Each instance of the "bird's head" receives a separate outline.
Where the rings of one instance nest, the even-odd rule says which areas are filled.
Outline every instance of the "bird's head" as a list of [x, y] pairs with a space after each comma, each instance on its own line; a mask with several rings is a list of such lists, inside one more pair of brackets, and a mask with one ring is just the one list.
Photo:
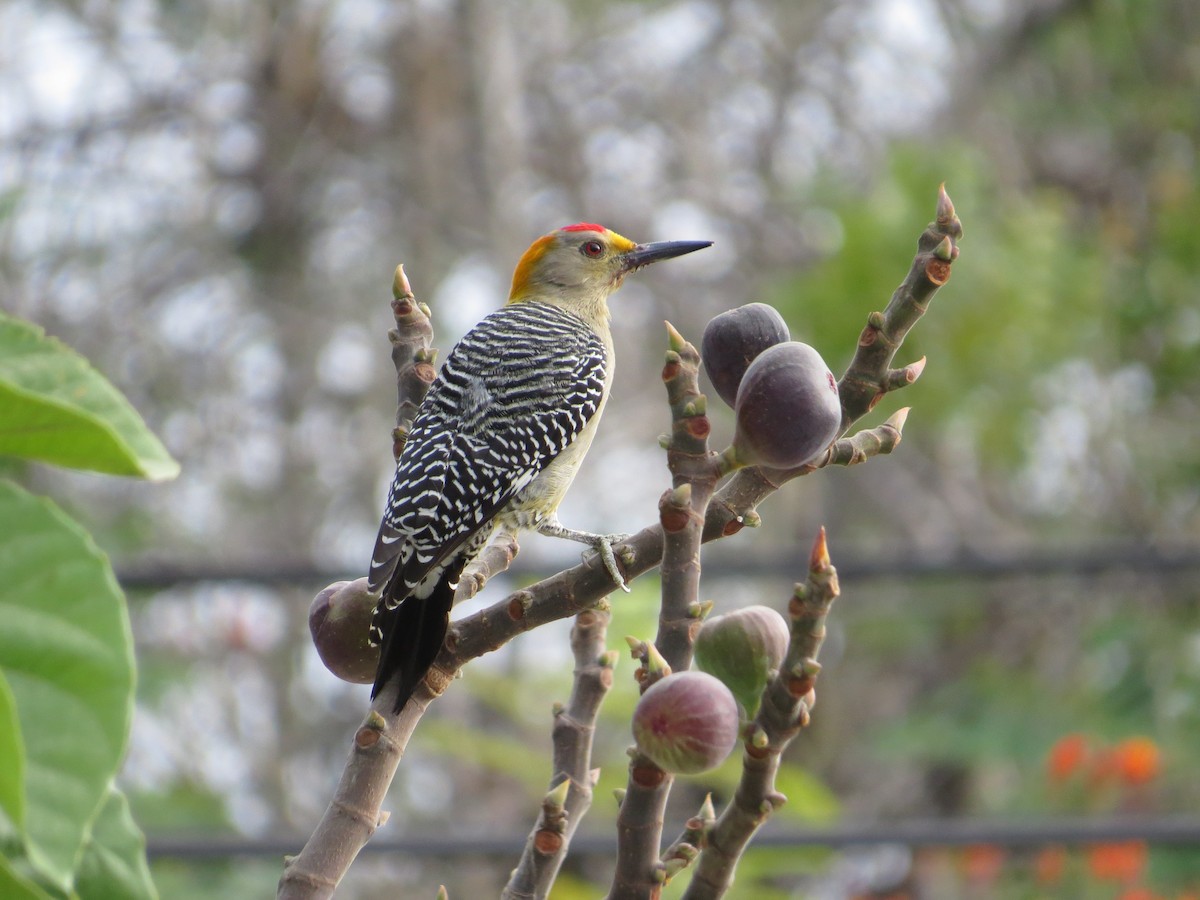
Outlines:
[[607, 316], [606, 298], [621, 285], [625, 275], [653, 262], [678, 256], [710, 246], [712, 241], [668, 241], [638, 244], [597, 224], [581, 223], [561, 228], [537, 239], [520, 259], [514, 273], [509, 303], [536, 300], [554, 303], [577, 312], [588, 318]]

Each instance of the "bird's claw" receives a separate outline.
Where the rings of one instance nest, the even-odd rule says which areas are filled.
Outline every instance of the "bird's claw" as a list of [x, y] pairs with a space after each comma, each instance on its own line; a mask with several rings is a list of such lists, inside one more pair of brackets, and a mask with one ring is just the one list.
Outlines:
[[603, 563], [605, 568], [619, 588], [626, 593], [630, 593], [631, 591], [618, 567], [612, 545], [626, 540], [630, 535], [626, 533], [616, 533], [618, 534], [597, 535], [593, 547]]

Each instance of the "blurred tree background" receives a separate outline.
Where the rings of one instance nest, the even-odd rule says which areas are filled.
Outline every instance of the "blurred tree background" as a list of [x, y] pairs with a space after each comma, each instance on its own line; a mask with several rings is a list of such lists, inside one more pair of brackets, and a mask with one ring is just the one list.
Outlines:
[[[757, 601], [782, 606], [820, 523], [844, 577], [813, 727], [794, 748], [783, 828], [836, 820], [882, 822], [935, 817], [1187, 812], [1200, 804], [1200, 629], [1194, 573], [1200, 559], [1200, 367], [1199, 6], [1190, 0], [774, 0], [673, 0], [592, 4], [513, 0], [162, 3], [151, 0], [9, 0], [0, 10], [0, 303], [82, 351], [128, 395], [184, 466], [178, 481], [158, 487], [33, 468], [18, 473], [90, 525], [131, 589], [141, 691], [124, 785], [149, 838], [306, 835], [326, 802], [367, 696], [323, 671], [306, 637], [307, 600], [325, 581], [364, 574], [391, 470], [392, 372], [386, 339], [391, 271], [403, 260], [419, 297], [431, 303], [441, 348], [503, 300], [514, 259], [534, 237], [571, 220], [599, 221], [637, 240], [713, 238], [713, 250], [627, 285], [613, 302], [619, 366], [610, 412], [561, 517], [578, 528], [633, 531], [652, 521], [666, 475], [656, 437], [668, 420], [658, 381], [664, 317], [695, 341], [712, 314], [752, 300], [771, 301], [839, 373], [868, 312], [886, 304], [945, 180], [967, 230], [952, 279], [901, 355], [930, 365], [900, 402], [914, 407], [900, 451], [863, 467], [804, 478], [763, 508], [764, 526], [712, 548], [702, 591], [721, 608]], [[426, 718], [392, 788], [389, 837], [523, 839], [549, 774], [549, 702], [570, 688], [565, 626], [558, 640], [523, 640], [479, 664]], [[963, 896], [985, 883], [1000, 896], [1112, 896], [1141, 884], [1165, 896], [1200, 887], [1198, 849], [1013, 851], [983, 845], [956, 854], [760, 850], [742, 867], [743, 896], [849, 896], [897, 885]], [[453, 872], [451, 896], [489, 896], [516, 854], [488, 862], [364, 856], [342, 889], [346, 897], [390, 896], [385, 879], [398, 877], [426, 897]], [[154, 866], [164, 896], [260, 895], [278, 878], [278, 856], [188, 863], [160, 856]], [[635, 690], [627, 670], [607, 704], [595, 759], [606, 773], [584, 833], [609, 837]], [[486, 596], [575, 559], [571, 548], [527, 537], [517, 567]], [[649, 633], [655, 607], [650, 583], [615, 601], [613, 636]], [[560, 896], [594, 896], [608, 869], [603, 856], [569, 863]], [[729, 437], [732, 415], [713, 410], [717, 434]]]

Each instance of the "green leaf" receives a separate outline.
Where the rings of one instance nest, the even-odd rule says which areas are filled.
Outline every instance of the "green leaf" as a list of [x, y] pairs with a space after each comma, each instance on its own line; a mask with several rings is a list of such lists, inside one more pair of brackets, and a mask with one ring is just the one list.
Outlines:
[[36, 885], [19, 874], [8, 859], [0, 854], [0, 895], [8, 900], [52, 900], [51, 896]]
[[158, 895], [151, 877], [145, 854], [145, 838], [133, 819], [125, 796], [115, 788], [110, 791], [93, 824], [77, 871], [76, 890], [81, 898], [120, 898], [124, 900], [156, 900]]
[[68, 467], [161, 480], [176, 477], [180, 468], [123, 395], [82, 357], [32, 324], [0, 313], [0, 454], [40, 460]]
[[23, 831], [25, 818], [25, 800], [23, 783], [25, 764], [24, 746], [14, 697], [2, 670], [0, 670], [0, 809], [18, 831]]
[[0, 481], [0, 650], [0, 666], [11, 688], [25, 745], [25, 839], [30, 861], [52, 884], [69, 891], [77, 856], [123, 755], [132, 715], [134, 676], [131, 635], [123, 596], [106, 558], [85, 531], [48, 500], [35, 497], [10, 482]]

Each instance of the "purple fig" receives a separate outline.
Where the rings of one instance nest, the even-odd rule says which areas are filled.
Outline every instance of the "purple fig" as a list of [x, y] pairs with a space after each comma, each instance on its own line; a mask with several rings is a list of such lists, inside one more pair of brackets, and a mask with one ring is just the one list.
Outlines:
[[720, 314], [708, 322], [703, 335], [701, 353], [705, 370], [717, 393], [730, 407], [734, 407], [739, 385], [748, 367], [759, 354], [771, 346], [790, 340], [789, 330], [781, 315], [770, 305], [755, 302]]
[[782, 615], [769, 607], [754, 605], [706, 620], [696, 638], [694, 646], [694, 662], [700, 670], [716, 677], [728, 687], [749, 718], [757, 713], [763, 691], [772, 672], [779, 669], [785, 657], [790, 637], [789, 627]]
[[380, 648], [368, 646], [368, 636], [376, 598], [367, 591], [367, 578], [360, 578], [354, 581], [342, 581], [331, 584], [316, 595], [309, 609], [309, 625], [314, 644], [323, 663], [330, 672], [345, 681], [357, 684], [373, 683], [380, 654]]
[[634, 712], [632, 730], [639, 750], [664, 771], [679, 774], [694, 774], [709, 770], [720, 764], [732, 750], [740, 733], [737, 703], [727, 687], [714, 677], [700, 671], [685, 671], [669, 675], [656, 682], [642, 695]]
[[817, 351], [809, 345], [797, 342], [784, 342], [771, 347], [759, 355], [747, 370], [739, 388], [735, 405], [736, 429], [733, 446], [738, 462], [780, 469], [792, 468], [809, 462], [826, 448], [839, 435], [841, 410], [836, 379]]

